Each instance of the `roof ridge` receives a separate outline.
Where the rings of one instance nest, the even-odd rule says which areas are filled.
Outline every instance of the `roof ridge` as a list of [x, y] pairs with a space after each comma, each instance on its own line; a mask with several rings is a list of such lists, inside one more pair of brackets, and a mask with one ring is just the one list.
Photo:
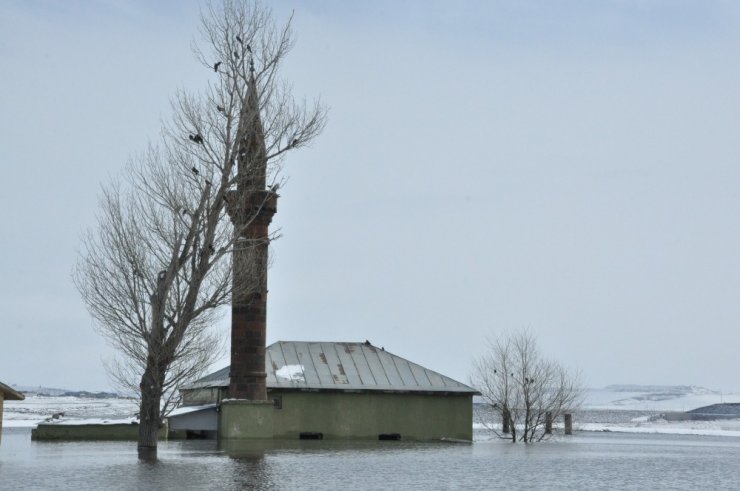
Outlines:
[[[269, 389], [366, 390], [477, 393], [475, 389], [464, 383], [377, 346], [368, 342], [314, 341], [275, 341], [266, 347], [265, 365], [267, 376], [266, 384]], [[229, 386], [229, 365], [182, 387], [182, 389]], [[392, 365], [381, 353], [391, 358]]]

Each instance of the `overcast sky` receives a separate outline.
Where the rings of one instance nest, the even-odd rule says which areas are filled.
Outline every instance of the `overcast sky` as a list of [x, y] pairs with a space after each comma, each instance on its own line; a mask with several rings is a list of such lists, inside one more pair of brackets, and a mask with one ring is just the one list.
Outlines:
[[[530, 328], [544, 353], [582, 371], [589, 387], [615, 383], [694, 384], [725, 391], [740, 391], [740, 132], [740, 5], [730, 1], [681, 0], [414, 2], [337, 2], [274, 2], [275, 17], [285, 21], [293, 10], [297, 43], [283, 70], [299, 97], [320, 97], [330, 108], [328, 127], [312, 148], [293, 153], [284, 167], [290, 182], [282, 190], [274, 226], [282, 229], [269, 279], [268, 340], [370, 341], [386, 350], [466, 382], [473, 357], [483, 352], [486, 338], [510, 330]], [[198, 30], [199, 2], [4, 0], [0, 10], [0, 382], [98, 390], [110, 387], [101, 361], [112, 353], [94, 327], [70, 279], [82, 231], [93, 225], [101, 185], [120, 173], [128, 158], [157, 138], [161, 121], [169, 117], [169, 99], [179, 87], [197, 92], [214, 74], [195, 62], [189, 47]]]

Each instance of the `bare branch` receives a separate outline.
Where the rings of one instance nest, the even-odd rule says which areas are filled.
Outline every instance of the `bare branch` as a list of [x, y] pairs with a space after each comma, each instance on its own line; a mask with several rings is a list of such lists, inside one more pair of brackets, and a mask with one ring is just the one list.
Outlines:
[[499, 431], [494, 423], [490, 428], [500, 437], [514, 441], [533, 442], [546, 438], [545, 427], [548, 417], [555, 419], [570, 411], [577, 409], [581, 402], [583, 392], [579, 373], [569, 372], [558, 363], [543, 358], [537, 348], [536, 339], [527, 331], [504, 336], [495, 340], [489, 340], [489, 351], [474, 362], [472, 382], [478, 389], [488, 406], [506, 422], [509, 432]]

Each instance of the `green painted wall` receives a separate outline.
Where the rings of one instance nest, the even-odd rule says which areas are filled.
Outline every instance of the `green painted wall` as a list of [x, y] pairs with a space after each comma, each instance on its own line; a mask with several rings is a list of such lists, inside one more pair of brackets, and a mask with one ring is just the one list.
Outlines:
[[[435, 440], [443, 437], [472, 440], [472, 396], [468, 394], [456, 395], [400, 393], [385, 393], [378, 391], [356, 392], [329, 392], [283, 391], [271, 388], [268, 392], [268, 399], [282, 397], [282, 409], [273, 409], [272, 430], [275, 438], [297, 439], [300, 432], [322, 432], [325, 438], [368, 439], [377, 440], [380, 433], [400, 433], [405, 440]], [[264, 432], [265, 426], [260, 424], [261, 430], [233, 425], [250, 410], [229, 410], [224, 414], [222, 404], [219, 419], [221, 438], [251, 438], [246, 435], [252, 431]], [[220, 391], [214, 390], [183, 391], [184, 400], [193, 403], [215, 402], [229, 397], [224, 387]]]
[[380, 433], [400, 433], [403, 440], [433, 440], [445, 437], [468, 440], [472, 440], [472, 395], [438, 395], [385, 393], [377, 392], [352, 393], [342, 392], [283, 392], [272, 390], [268, 397], [282, 397], [282, 409], [275, 409], [273, 419], [274, 434], [276, 438], [298, 439], [300, 432], [322, 432], [325, 438], [369, 439], [377, 440]]

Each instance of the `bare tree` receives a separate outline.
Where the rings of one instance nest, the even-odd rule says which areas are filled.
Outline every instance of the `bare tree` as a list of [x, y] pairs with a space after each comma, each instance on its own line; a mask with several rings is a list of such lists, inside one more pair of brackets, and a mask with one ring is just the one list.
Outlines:
[[488, 427], [500, 437], [527, 443], [540, 441], [547, 436], [545, 429], [548, 418], [555, 419], [567, 412], [576, 409], [581, 401], [583, 393], [579, 374], [570, 372], [557, 362], [543, 358], [539, 352], [535, 338], [528, 331], [509, 335], [489, 342], [489, 351], [475, 361], [472, 382], [479, 390], [486, 403], [501, 420], [507, 431], [499, 430], [494, 422]]
[[[279, 68], [293, 44], [290, 22], [277, 26], [268, 7], [245, 0], [225, 0], [221, 5], [208, 4], [201, 16], [201, 43], [192, 47], [210, 80], [203, 94], [178, 93], [173, 100], [173, 120], [164, 126], [160, 141], [129, 163], [125, 177], [103, 188], [96, 228], [86, 233], [74, 274], [75, 283], [99, 330], [122, 356], [108, 366], [114, 381], [129, 387], [136, 387], [140, 395], [139, 456], [156, 457], [157, 434], [173, 388], [185, 379], [197, 377], [211, 363], [221, 344], [211, 330], [220, 310], [235, 295], [245, 294], [260, 285], [262, 268], [256, 267], [241, 285], [232, 276], [232, 262], [245, 269], [260, 264], [251, 258], [257, 246], [276, 236], [244, 238], [243, 227], [253, 219], [281, 185], [280, 167], [287, 152], [308, 145], [323, 129], [326, 111], [319, 102], [309, 106], [293, 100], [289, 85], [279, 80]], [[234, 190], [238, 182], [241, 189], [252, 185], [264, 201], [243, 206], [229, 201], [248, 199]], [[250, 216], [234, 217], [242, 209]]]

